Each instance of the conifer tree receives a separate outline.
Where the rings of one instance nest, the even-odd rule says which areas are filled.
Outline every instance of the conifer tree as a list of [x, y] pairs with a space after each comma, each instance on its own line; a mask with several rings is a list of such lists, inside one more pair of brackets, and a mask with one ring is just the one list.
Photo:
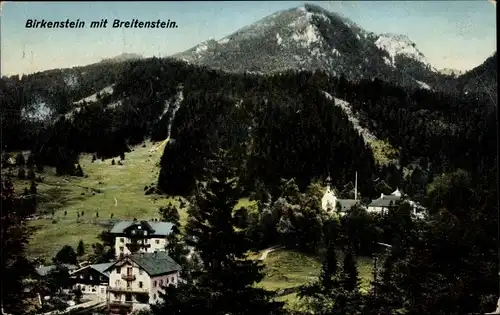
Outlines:
[[22, 167], [26, 166], [25, 165], [25, 160], [24, 155], [20, 152], [19, 152], [16, 157], [16, 162], [17, 166]]
[[254, 288], [254, 284], [263, 278], [262, 267], [259, 263], [251, 260], [245, 256], [251, 245], [242, 232], [236, 231], [232, 214], [233, 209], [237, 202], [239, 194], [236, 188], [235, 178], [227, 162], [227, 157], [225, 153], [219, 153], [208, 164], [203, 181], [199, 185], [191, 203], [188, 222], [186, 229], [187, 236], [186, 243], [193, 247], [200, 259], [199, 267], [192, 271], [192, 279], [184, 283], [180, 283], [177, 288], [166, 288], [162, 297], [165, 303], [152, 307], [153, 313], [158, 315], [175, 310], [177, 314], [257, 315], [264, 314], [282, 314], [283, 303], [271, 301], [273, 293], [261, 288]]
[[85, 252], [85, 249], [83, 241], [84, 240], [80, 240], [77, 247], [77, 256], [81, 257], [82, 256], [83, 256]]
[[30, 153], [28, 156], [28, 157], [26, 161], [26, 166], [31, 169], [35, 164], [35, 160], [33, 154], [34, 153]]
[[9, 179], [3, 180], [0, 174], [0, 184], [3, 185], [1, 192], [0, 230], [1, 254], [1, 278], [0, 283], [9, 285], [0, 285], [0, 297], [2, 306], [5, 313], [17, 315], [26, 314], [27, 300], [27, 294], [24, 282], [30, 275], [34, 271], [33, 267], [25, 257], [25, 252], [30, 233], [25, 224], [25, 217], [23, 211], [16, 204], [16, 197], [13, 184]]
[[347, 247], [344, 251], [343, 267], [339, 268], [334, 245], [331, 238], [326, 237], [326, 252], [321, 271], [318, 281], [303, 286], [299, 292], [299, 296], [314, 314], [334, 315], [335, 314], [361, 314], [363, 307], [363, 302], [359, 289], [360, 281], [352, 248]]

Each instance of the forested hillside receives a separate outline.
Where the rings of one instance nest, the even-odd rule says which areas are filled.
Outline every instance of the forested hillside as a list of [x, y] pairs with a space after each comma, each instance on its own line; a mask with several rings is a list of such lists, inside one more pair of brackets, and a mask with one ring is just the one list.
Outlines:
[[43, 125], [74, 108], [73, 102], [77, 101], [89, 95], [93, 94], [117, 81], [123, 70], [124, 63], [114, 64], [97, 63], [83, 67], [77, 67], [69, 69], [55, 69], [36, 73], [31, 75], [4, 77], [0, 80], [0, 95], [2, 99], [2, 113], [3, 149], [12, 150], [23, 149], [34, 145], [39, 131]]
[[[355, 170], [359, 173], [361, 191], [368, 196], [375, 193], [372, 180], [381, 177], [393, 186], [403, 185], [403, 168], [390, 167], [381, 169], [375, 165], [372, 153], [341, 108], [336, 106], [328, 94], [349, 102], [356, 113], [362, 117], [361, 123], [377, 135], [401, 150], [401, 165], [419, 169], [412, 173], [408, 190], [414, 193], [422, 192], [434, 174], [461, 167], [468, 170], [487, 169], [493, 161], [497, 125], [491, 110], [491, 99], [480, 98], [472, 93], [458, 97], [427, 90], [409, 90], [378, 80], [363, 80], [357, 83], [348, 82], [344, 77], [334, 78], [322, 72], [303, 72], [291, 71], [269, 76], [246, 74], [230, 74], [173, 60], [152, 58], [120, 64], [92, 88], [86, 87], [89, 94], [104, 85], [115, 83], [113, 94], [98, 97], [95, 102], [82, 105], [79, 110], [60, 117], [54, 124], [31, 129], [32, 120], [5, 119], [8, 128], [19, 127], [17, 133], [6, 131], [3, 143], [32, 150], [39, 162], [57, 166], [61, 174], [72, 172], [80, 152], [96, 153], [97, 157], [116, 156], [149, 137], [156, 141], [171, 137], [162, 157], [158, 188], [169, 194], [189, 194], [204, 165], [205, 157], [217, 147], [228, 149], [238, 170], [239, 183], [249, 192], [263, 186], [274, 187], [283, 178], [294, 178], [302, 189], [314, 178], [321, 178], [329, 171], [340, 186], [352, 181]], [[25, 108], [35, 93], [30, 89], [32, 80], [3, 80], [9, 108]], [[85, 95], [81, 87], [71, 92], [55, 94], [64, 96], [65, 104]], [[46, 73], [47, 87], [57, 86], [60, 75], [51, 80]], [[62, 114], [64, 106], [54, 105], [54, 111]], [[23, 90], [25, 98], [16, 97]], [[114, 75], [119, 68], [123, 69], [120, 75]]]

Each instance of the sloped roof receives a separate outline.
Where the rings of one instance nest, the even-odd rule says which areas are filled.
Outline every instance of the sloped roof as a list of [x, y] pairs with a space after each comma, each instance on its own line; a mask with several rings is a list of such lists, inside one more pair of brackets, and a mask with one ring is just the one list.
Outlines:
[[[145, 221], [155, 232], [151, 236], [165, 236], [169, 235], [172, 231], [173, 223], [167, 222], [159, 222]], [[135, 224], [141, 224], [141, 221], [121, 221], [116, 223], [110, 231], [110, 233], [115, 234], [119, 234], [123, 233], [129, 227]]]
[[153, 276], [169, 273], [182, 270], [181, 269], [180, 265], [175, 262], [166, 252], [156, 252], [152, 253], [138, 253], [126, 256], [120, 260], [116, 262], [111, 264], [106, 270], [108, 273], [112, 266], [128, 258], [138, 264], [148, 275]]
[[[55, 265], [50, 265], [48, 266], [43, 266], [36, 268], [36, 272], [41, 276], [45, 276], [49, 274], [52, 270], [56, 269], [58, 267]], [[74, 265], [70, 264], [62, 264], [62, 266], [67, 268], [70, 270], [77, 269], [78, 267]]]
[[391, 195], [385, 195], [381, 198], [378, 199], [383, 199], [397, 201], [402, 199], [402, 197], [401, 196]]
[[397, 201], [401, 200], [400, 199], [400, 198], [395, 199], [393, 198], [385, 198], [385, 195], [384, 198], [380, 198], [372, 201], [369, 205], [369, 207], [387, 207], [391, 206], [391, 202], [395, 207]]
[[115, 263], [100, 263], [102, 264], [98, 264], [90, 265], [90, 267], [94, 269], [104, 275], [109, 276], [109, 271], [106, 270]]
[[360, 203], [360, 200], [350, 199], [339, 199], [336, 201], [340, 204], [341, 208], [340, 211], [346, 211], [350, 210], [353, 206]]

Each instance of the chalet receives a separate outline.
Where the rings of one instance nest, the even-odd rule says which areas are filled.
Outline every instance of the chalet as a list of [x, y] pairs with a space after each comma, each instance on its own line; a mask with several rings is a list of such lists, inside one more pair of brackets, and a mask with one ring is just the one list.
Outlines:
[[166, 237], [172, 232], [173, 224], [168, 222], [129, 221], [121, 221], [114, 225], [110, 232], [115, 238], [115, 255], [117, 259], [125, 257], [127, 255], [139, 252], [150, 253], [157, 251], [164, 251], [166, 244]]
[[105, 301], [107, 296], [108, 287], [109, 281], [109, 273], [105, 270], [110, 267], [113, 263], [104, 263], [100, 264], [87, 265], [70, 273], [71, 282], [74, 290], [79, 288], [84, 295], [92, 295], [97, 296], [98, 300]]
[[151, 253], [137, 253], [125, 256], [114, 263], [104, 271], [109, 272], [109, 286], [107, 300], [109, 314], [128, 314], [134, 310], [147, 309], [149, 305], [161, 301], [159, 294], [163, 286], [170, 285], [176, 285], [179, 279], [180, 266], [164, 252], [155, 252]]

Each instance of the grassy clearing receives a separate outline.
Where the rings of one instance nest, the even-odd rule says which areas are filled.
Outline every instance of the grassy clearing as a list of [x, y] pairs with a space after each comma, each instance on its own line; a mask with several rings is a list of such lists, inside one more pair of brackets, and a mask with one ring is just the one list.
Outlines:
[[392, 163], [398, 163], [399, 156], [400, 154], [399, 150], [391, 145], [386, 141], [380, 140], [376, 140], [369, 143], [372, 150], [375, 161], [380, 165], [386, 165]]
[[[90, 244], [96, 242], [98, 234], [106, 228], [113, 213], [113, 219], [147, 219], [158, 218], [158, 208], [171, 202], [178, 205], [176, 198], [154, 195], [144, 195], [144, 187], [156, 182], [159, 170], [157, 164], [161, 156], [161, 152], [149, 152], [152, 146], [150, 142], [144, 147], [140, 146], [135, 148], [132, 152], [126, 154], [122, 165], [111, 165], [111, 159], [99, 160], [92, 163], [90, 154], [81, 156], [80, 163], [87, 177], [56, 177], [54, 169], [47, 168], [42, 176], [44, 180], [37, 186], [38, 209], [39, 213], [47, 213], [49, 218], [31, 221], [29, 226], [36, 229], [28, 247], [28, 255], [32, 258], [36, 257], [51, 258], [65, 244], [76, 246], [81, 238], [90, 250]], [[14, 184], [20, 193], [24, 187], [29, 186], [29, 181], [18, 181]], [[181, 211], [181, 222], [185, 222], [187, 218], [186, 211]], [[77, 221], [77, 212], [84, 215]], [[54, 219], [51, 218], [52, 211], [54, 211]], [[119, 158], [114, 158], [117, 163]]]
[[250, 211], [255, 210], [257, 210], [258, 206], [256, 201], [250, 201], [249, 198], [241, 198], [236, 205], [235, 204], [234, 210], [237, 210], [244, 207]]
[[[321, 268], [321, 263], [319, 258], [290, 250], [279, 250], [269, 253], [264, 263], [265, 267], [264, 271], [266, 275], [262, 281], [257, 286], [272, 290], [276, 290], [294, 287], [316, 280]], [[372, 262], [371, 258], [365, 257], [358, 257], [358, 269], [362, 284], [362, 289], [367, 289], [372, 279]], [[285, 302], [288, 308], [293, 309], [299, 309], [301, 306], [297, 294], [293, 293], [277, 298], [277, 300]], [[252, 253], [249, 257], [257, 258], [260, 257], [260, 253]], [[338, 256], [339, 261], [343, 261], [340, 252]]]

